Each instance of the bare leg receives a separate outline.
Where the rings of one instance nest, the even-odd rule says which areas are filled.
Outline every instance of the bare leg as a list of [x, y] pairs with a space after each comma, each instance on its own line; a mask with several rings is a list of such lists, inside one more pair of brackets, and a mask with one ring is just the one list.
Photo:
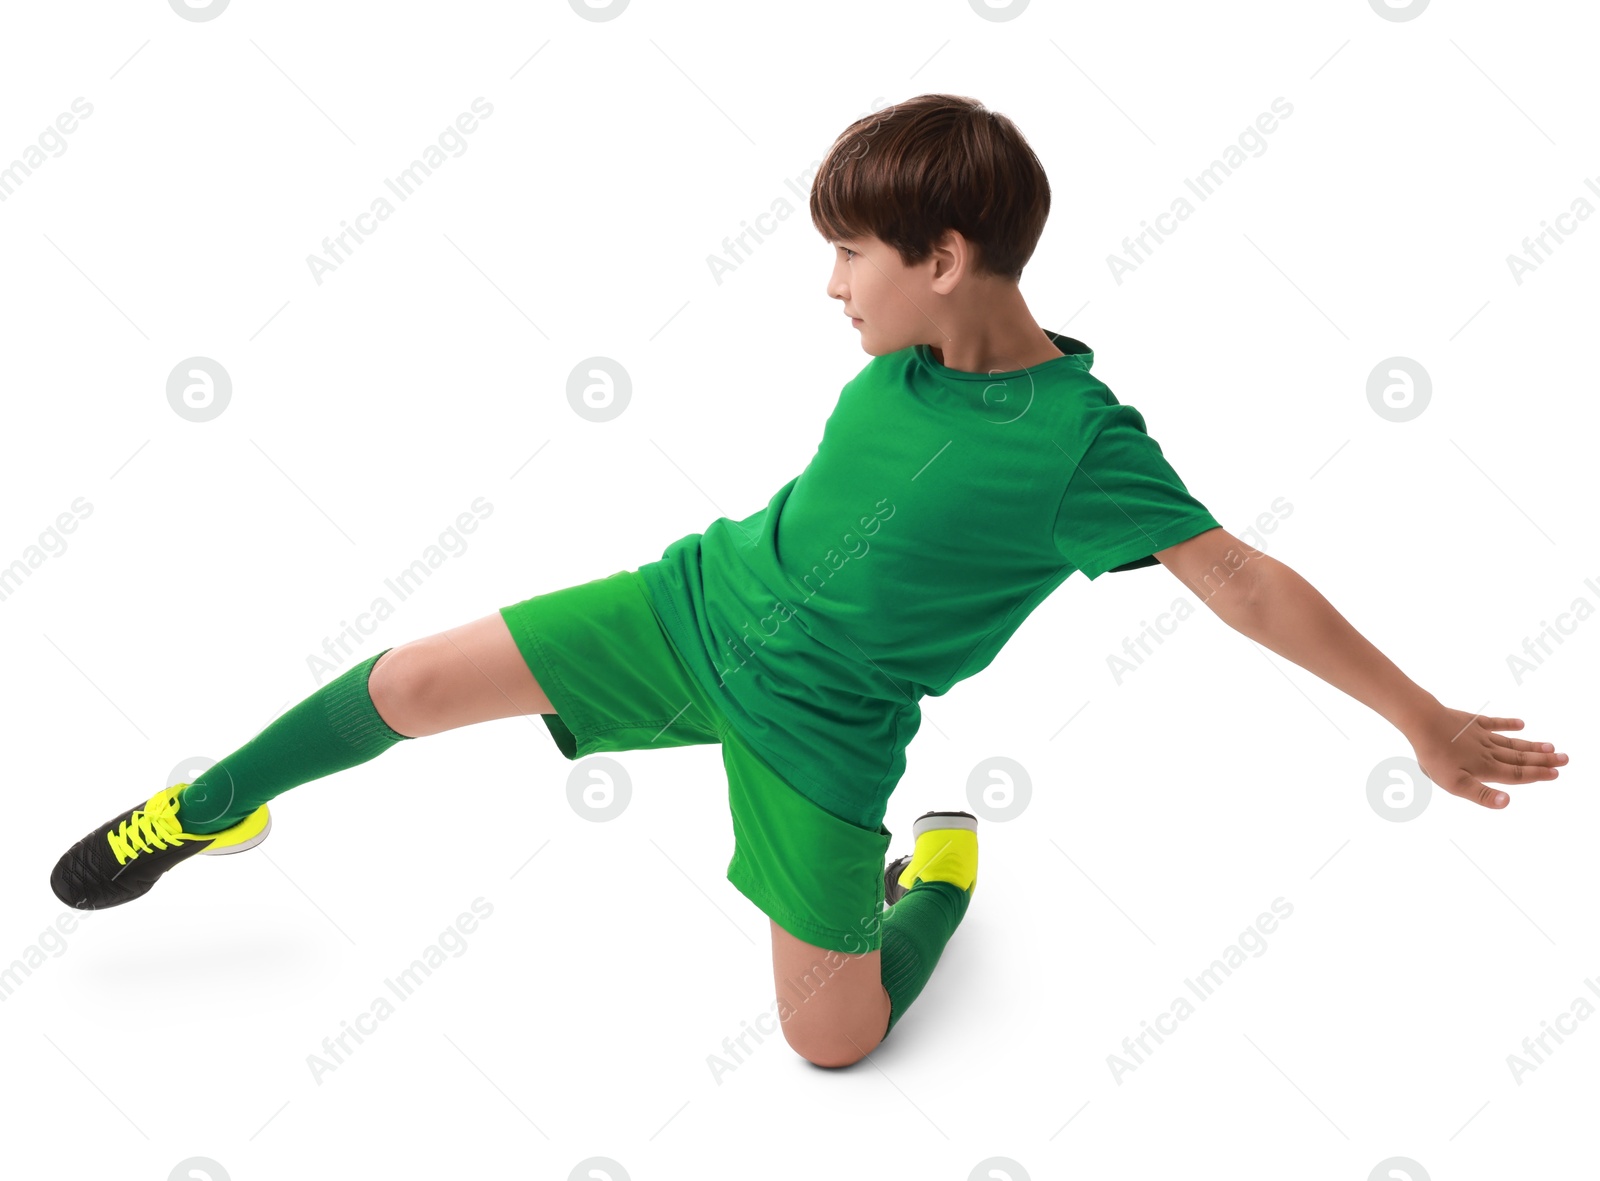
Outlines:
[[[374, 705], [389, 727], [409, 737], [420, 737], [484, 721], [528, 714], [556, 712], [518, 650], [501, 615], [497, 612], [467, 624], [391, 649], [375, 664], [367, 685]], [[788, 1044], [804, 1057], [821, 1066], [844, 1066], [858, 1061], [883, 1041], [890, 1013], [890, 998], [881, 981], [880, 951], [855, 954], [836, 952], [802, 941], [771, 922], [774, 980], [778, 995], [787, 1005], [783, 1029]]]
[[409, 737], [421, 737], [484, 721], [529, 714], [556, 712], [529, 670], [502, 616], [497, 612], [464, 625], [392, 648], [374, 665], [367, 686], [377, 712], [392, 729]]
[[880, 951], [855, 954], [833, 951], [800, 940], [770, 920], [772, 941], [774, 981], [780, 1003], [779, 1010], [785, 1039], [796, 1052], [817, 1065], [834, 1067], [852, 1064], [869, 1054], [884, 1038], [890, 1014], [890, 998], [882, 983]]

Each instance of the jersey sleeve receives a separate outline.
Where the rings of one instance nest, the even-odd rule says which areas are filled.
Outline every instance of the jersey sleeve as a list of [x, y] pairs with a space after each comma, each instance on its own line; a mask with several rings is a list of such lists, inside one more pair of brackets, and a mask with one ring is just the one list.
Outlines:
[[1133, 570], [1158, 563], [1153, 554], [1220, 525], [1206, 507], [1191, 495], [1155, 440], [1147, 434], [1142, 415], [1133, 407], [1114, 402], [1099, 411], [1104, 420], [1069, 476], [1054, 522], [1055, 544], [1062, 557], [1092, 581], [1107, 571]]

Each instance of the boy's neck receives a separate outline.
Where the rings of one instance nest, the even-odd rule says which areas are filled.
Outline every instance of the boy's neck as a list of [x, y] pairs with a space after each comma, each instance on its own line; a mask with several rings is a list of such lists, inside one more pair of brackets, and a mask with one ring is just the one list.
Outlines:
[[934, 339], [928, 342], [936, 359], [950, 369], [983, 374], [1014, 371], [1031, 368], [1063, 356], [1033, 316], [1016, 282], [987, 276], [973, 276], [938, 304], [928, 308], [928, 318], [935, 325]]
[[974, 334], [968, 339], [947, 339], [941, 344], [930, 345], [934, 359], [949, 368], [974, 373], [1006, 372], [1034, 367], [1065, 355], [1045, 333], [1043, 329], [1029, 318], [1026, 325], [1000, 335]]

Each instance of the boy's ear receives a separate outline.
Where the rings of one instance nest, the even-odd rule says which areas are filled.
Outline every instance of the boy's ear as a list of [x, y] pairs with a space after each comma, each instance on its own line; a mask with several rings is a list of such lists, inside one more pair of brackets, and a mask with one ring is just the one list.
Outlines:
[[1245, 543], [1222, 527], [1210, 529], [1174, 546], [1156, 552], [1152, 555], [1189, 589], [1208, 601], [1224, 587], [1244, 592], [1226, 596], [1227, 602], [1244, 602], [1253, 594], [1257, 579], [1268, 559], [1266, 555]]

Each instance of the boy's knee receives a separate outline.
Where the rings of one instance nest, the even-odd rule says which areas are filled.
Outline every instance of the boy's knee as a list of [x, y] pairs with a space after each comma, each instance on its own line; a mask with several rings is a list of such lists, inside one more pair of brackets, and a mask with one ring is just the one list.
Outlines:
[[830, 1019], [824, 1014], [808, 1014], [803, 1009], [793, 1013], [782, 1025], [786, 1041], [799, 1055], [816, 1065], [826, 1067], [840, 1067], [854, 1064], [870, 1053], [883, 1039], [886, 1029], [874, 1030], [859, 1022], [853, 1025]]
[[848, 953], [806, 943], [772, 921], [774, 974], [784, 1037], [794, 1051], [817, 1066], [849, 1066], [870, 1054], [885, 1037], [892, 1004], [883, 984], [879, 951]]
[[420, 644], [414, 642], [393, 648], [380, 657], [369, 673], [367, 689], [374, 706], [385, 723], [400, 734], [419, 735], [427, 731], [430, 704], [438, 690], [438, 677]]

